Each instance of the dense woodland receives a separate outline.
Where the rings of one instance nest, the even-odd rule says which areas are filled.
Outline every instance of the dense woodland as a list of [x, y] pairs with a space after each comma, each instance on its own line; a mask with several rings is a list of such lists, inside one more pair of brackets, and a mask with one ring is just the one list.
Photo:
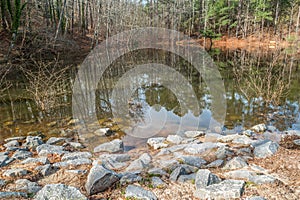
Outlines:
[[300, 9], [300, 0], [184, 0], [105, 0], [101, 1], [93, 0], [44, 0], [40, 1], [34, 0], [1, 0], [1, 30], [7, 30], [11, 35], [11, 40], [16, 40], [17, 35], [26, 40], [26, 36], [35, 32], [44, 33], [46, 32], [53, 41], [62, 36], [78, 34], [92, 37], [92, 47], [101, 39], [106, 38], [121, 31], [141, 27], [149, 26], [169, 28], [184, 32], [190, 35], [202, 36], [214, 38], [222, 36], [244, 38], [253, 35], [260, 37], [264, 34], [278, 35], [281, 37], [290, 37], [291, 33], [299, 33]]

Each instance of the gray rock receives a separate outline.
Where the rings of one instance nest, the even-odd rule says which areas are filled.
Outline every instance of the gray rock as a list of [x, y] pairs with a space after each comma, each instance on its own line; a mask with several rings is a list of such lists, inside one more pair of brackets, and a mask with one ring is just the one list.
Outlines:
[[216, 148], [219, 146], [215, 143], [206, 142], [208, 143], [194, 144], [189, 145], [183, 150], [187, 153], [192, 154], [199, 154], [211, 149]]
[[47, 184], [49, 185], [45, 185], [34, 197], [35, 200], [43, 200], [47, 199], [56, 200], [63, 200], [61, 199], [68, 200], [87, 200], [87, 199], [77, 188], [70, 186], [69, 186], [62, 184]]
[[296, 145], [300, 146], [300, 139], [296, 139], [298, 140], [293, 140], [293, 143]]
[[206, 188], [204, 187], [221, 182], [221, 179], [219, 177], [212, 173], [207, 169], [201, 169], [197, 171], [195, 179], [195, 185], [196, 189], [202, 188]]
[[166, 142], [165, 144], [166, 138], [162, 137], [157, 137], [155, 138], [150, 138], [147, 140], [147, 144], [153, 148], [156, 149], [164, 148], [168, 146], [168, 145]]
[[265, 143], [264, 143], [255, 147], [254, 152], [254, 156], [260, 158], [264, 158], [274, 155], [277, 151], [279, 147], [279, 144], [275, 142], [270, 141]]
[[23, 140], [27, 137], [21, 136], [17, 136], [19, 137], [12, 137], [4, 139], [4, 143], [5, 141], [6, 143], [11, 141], [18, 140]]
[[5, 180], [1, 179], [0, 180], [0, 188], [6, 185], [7, 182]]
[[156, 176], [164, 176], [168, 175], [168, 173], [162, 169], [160, 168], [153, 168], [149, 170], [148, 169], [148, 174]]
[[113, 170], [116, 170], [126, 167], [128, 164], [124, 162], [119, 162], [112, 158], [104, 158], [106, 159], [101, 159], [102, 164], [105, 168]]
[[250, 181], [258, 185], [262, 184], [273, 183], [276, 181], [276, 178], [273, 177], [269, 175], [258, 175], [250, 177], [249, 181]]
[[188, 174], [197, 172], [199, 169], [196, 167], [185, 164], [181, 164], [180, 166], [184, 168], [187, 173]]
[[23, 176], [28, 174], [28, 171], [25, 169], [10, 169], [6, 170], [3, 174], [3, 176], [12, 177]]
[[39, 156], [46, 156], [50, 154], [56, 154], [61, 155], [65, 153], [67, 153], [67, 151], [64, 151], [62, 146], [52, 145], [47, 144], [43, 144], [36, 147], [36, 150]]
[[0, 167], [6, 166], [7, 164], [7, 160], [8, 162], [9, 158], [7, 155], [3, 155], [1, 156], [0, 157]]
[[112, 159], [118, 162], [123, 162], [130, 161], [131, 158], [130, 155], [126, 154], [103, 154], [99, 156], [99, 159], [102, 160], [108, 159]]
[[28, 151], [29, 149], [27, 147], [23, 148], [19, 147], [7, 147], [6, 150], [8, 152], [22, 151]]
[[255, 133], [252, 131], [248, 129], [248, 130], [243, 131], [242, 134], [247, 136], [250, 137], [254, 135]]
[[125, 197], [128, 198], [133, 198], [143, 200], [157, 200], [157, 198], [153, 192], [146, 190], [141, 187], [133, 185], [128, 185], [125, 192]]
[[82, 158], [86, 158], [87, 159], [92, 157], [92, 154], [89, 152], [73, 152], [71, 153], [67, 153], [63, 155], [61, 159], [62, 161], [73, 160]]
[[119, 139], [115, 139], [115, 140], [105, 143], [102, 144], [94, 148], [94, 152], [107, 152], [114, 153], [124, 151], [124, 146], [123, 141]]
[[131, 163], [126, 169], [128, 171], [142, 170], [149, 167], [152, 159], [150, 155], [147, 153], [142, 154], [138, 159], [137, 159], [132, 162]]
[[219, 159], [224, 159], [228, 157], [226, 156], [232, 156], [234, 153], [230, 150], [229, 149], [229, 148], [225, 146], [220, 146], [222, 147], [219, 147], [217, 151], [216, 150], [215, 154], [218, 160]]
[[0, 157], [4, 156], [8, 156], [9, 154], [9, 152], [5, 151], [7, 152], [0, 152]]
[[210, 185], [204, 188], [198, 188], [194, 194], [195, 197], [202, 199], [236, 199], [241, 197], [244, 190], [244, 188], [245, 182], [240, 180], [225, 180], [217, 184]]
[[168, 135], [167, 139], [166, 140], [171, 143], [175, 144], [179, 144], [184, 140], [181, 136], [177, 135]]
[[233, 171], [232, 171], [224, 173], [225, 177], [231, 179], [244, 179], [249, 180], [254, 176], [256, 176], [256, 173], [248, 170], [235, 170]]
[[77, 142], [69, 142], [66, 144], [68, 144], [73, 147], [77, 149], [82, 149], [86, 147], [82, 144]]
[[289, 130], [285, 131], [286, 135], [291, 135], [300, 136], [300, 130]]
[[254, 196], [246, 198], [246, 200], [267, 200], [263, 197], [259, 196]]
[[90, 164], [93, 162], [89, 159], [85, 158], [79, 158], [77, 159], [64, 161], [62, 162], [58, 162], [53, 164], [54, 167], [61, 167], [74, 166], [85, 165]]
[[217, 168], [222, 166], [224, 162], [224, 160], [219, 159], [217, 160], [216, 160], [212, 162], [205, 167], [209, 168]]
[[86, 191], [87, 191], [88, 195], [92, 195], [96, 193], [104, 191], [110, 187], [116, 182], [119, 180], [119, 176], [113, 171], [107, 169], [100, 165], [94, 165], [91, 169], [89, 174], [87, 180], [85, 187]]
[[267, 128], [267, 130], [273, 132], [277, 132], [278, 131], [276, 127], [271, 125], [268, 125]]
[[102, 128], [98, 129], [95, 131], [94, 132], [95, 135], [100, 136], [106, 136], [108, 134], [110, 129], [108, 128]]
[[185, 175], [181, 175], [179, 176], [177, 181], [179, 182], [183, 182], [181, 183], [191, 181], [195, 180], [196, 176], [196, 173], [192, 173], [192, 174]]
[[228, 143], [233, 141], [233, 140], [241, 137], [241, 135], [236, 134], [232, 134], [230, 135], [226, 135], [219, 138], [218, 137], [218, 142]]
[[123, 185], [127, 184], [131, 184], [135, 182], [138, 182], [142, 180], [142, 177], [134, 173], [126, 173], [125, 176], [124, 174], [120, 180], [120, 184]]
[[172, 171], [181, 165], [179, 163], [177, 160], [159, 160], [159, 167], [160, 167], [165, 170], [168, 171]]
[[263, 131], [267, 130], [267, 128], [265, 124], [260, 124], [256, 125], [249, 129], [255, 131], [256, 133], [265, 132]]
[[152, 177], [151, 179], [151, 183], [154, 188], [163, 188], [167, 186], [165, 182], [163, 181], [158, 177]]
[[13, 140], [9, 142], [8, 142], [5, 144], [3, 145], [7, 148], [8, 147], [19, 147], [20, 146], [18, 141], [17, 140]]
[[249, 145], [253, 143], [255, 141], [253, 140], [248, 137], [244, 135], [243, 135], [239, 137], [234, 139], [232, 142], [232, 143], [236, 144]]
[[51, 145], [59, 143], [65, 141], [65, 138], [61, 137], [60, 138], [54, 137], [52, 137], [48, 139], [46, 143], [47, 144]]
[[177, 158], [180, 161], [186, 164], [197, 167], [198, 168], [199, 168], [207, 163], [206, 161], [199, 157], [195, 156], [189, 156], [179, 155], [181, 154], [176, 155], [174, 154]]
[[47, 157], [42, 157], [38, 158], [28, 158], [24, 160], [21, 162], [22, 164], [35, 163], [42, 163], [44, 166], [44, 164], [48, 164], [50, 163]]
[[16, 198], [28, 198], [27, 194], [22, 192], [10, 192], [6, 191], [8, 192], [0, 192], [0, 199]]
[[188, 146], [190, 144], [178, 144], [180, 145], [176, 145], [166, 148], [166, 150], [170, 152], [174, 152], [182, 150]]
[[37, 171], [44, 176], [48, 176], [52, 174], [53, 174], [59, 170], [59, 168], [51, 165], [50, 164], [46, 164], [46, 165], [36, 167], [35, 170]]
[[224, 169], [226, 170], [229, 169], [231, 170], [238, 169], [248, 166], [248, 164], [240, 157], [234, 157], [234, 158], [227, 162], [223, 168]]
[[12, 158], [16, 159], [21, 160], [25, 159], [29, 157], [32, 157], [33, 154], [31, 152], [27, 151], [17, 150], [12, 156]]
[[250, 156], [251, 154], [251, 149], [249, 148], [242, 148], [237, 150], [237, 154], [246, 155]]
[[25, 144], [23, 146], [31, 148], [34, 148], [42, 144], [43, 144], [43, 140], [42, 142], [41, 137], [35, 136], [27, 136], [26, 139]]
[[202, 131], [186, 131], [184, 134], [185, 136], [189, 138], [193, 138], [201, 136], [204, 136], [206, 134]]
[[169, 177], [170, 180], [176, 182], [174, 181], [178, 181], [177, 180], [180, 175], [186, 175], [188, 174], [185, 169], [186, 168], [179, 166], [181, 167], [178, 167], [174, 170], [173, 171], [170, 175], [170, 179]]
[[15, 184], [13, 189], [19, 192], [22, 191], [20, 192], [31, 193], [37, 193], [41, 188], [37, 183], [29, 181], [30, 180], [24, 179], [20, 179], [15, 181]]

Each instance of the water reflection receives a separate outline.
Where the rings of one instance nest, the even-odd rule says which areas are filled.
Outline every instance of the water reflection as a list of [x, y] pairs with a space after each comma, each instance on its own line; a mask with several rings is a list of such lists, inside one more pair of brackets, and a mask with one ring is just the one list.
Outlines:
[[[249, 52], [242, 50], [226, 51], [212, 50], [211, 54], [223, 77], [226, 90], [227, 110], [225, 129], [233, 129], [237, 132], [262, 122], [275, 126], [282, 131], [289, 128], [300, 129], [299, 101], [300, 97], [299, 89], [300, 83], [299, 58], [291, 56], [284, 50], [268, 52]], [[137, 131], [143, 131], [147, 130], [146, 134], [149, 134], [159, 126], [161, 135], [165, 135], [178, 132], [182, 117], [186, 118], [184, 130], [195, 127], [194, 121], [199, 120], [199, 115], [203, 116], [197, 124], [197, 129], [207, 129], [212, 117], [211, 108], [212, 99], [210, 92], [198, 71], [193, 68], [190, 64], [181, 58], [168, 52], [148, 50], [129, 53], [119, 58], [107, 69], [99, 82], [95, 97], [97, 103], [96, 107], [98, 119], [105, 118], [112, 118], [113, 109], [112, 92], [123, 75], [133, 69], [133, 65], [142, 65], [148, 63], [160, 63], [171, 67], [183, 76], [189, 83], [195, 93], [200, 110], [198, 114], [190, 111], [193, 109], [185, 109], [180, 105], [181, 101], [177, 98], [178, 94], [158, 82], [153, 82], [146, 84], [140, 84], [131, 95], [130, 100], [126, 99], [126, 113], [130, 119], [136, 118], [135, 125], [145, 128]], [[36, 115], [32, 114], [33, 104], [28, 101], [21, 101], [11, 102], [6, 100], [1, 102], [0, 111], [0, 123], [12, 120], [23, 121], [35, 120]], [[59, 118], [72, 116], [69, 96], [64, 101], [66, 105], [56, 110], [55, 115], [50, 114], [46, 117]], [[19, 95], [25, 92], [20, 88], [16, 90], [12, 88], [9, 93]], [[12, 134], [11, 130], [1, 127], [0, 134]], [[125, 123], [124, 127], [135, 127]], [[181, 98], [189, 99], [182, 93]], [[21, 124], [18, 129], [23, 129]], [[152, 127], [146, 126], [152, 123]], [[125, 91], [120, 88], [119, 92]]]

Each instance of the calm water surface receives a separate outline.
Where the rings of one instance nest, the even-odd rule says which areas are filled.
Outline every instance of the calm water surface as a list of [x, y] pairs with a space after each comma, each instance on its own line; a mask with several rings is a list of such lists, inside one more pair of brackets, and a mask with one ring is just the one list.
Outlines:
[[[209, 90], [198, 71], [194, 69], [191, 65], [180, 57], [167, 52], [150, 50], [143, 50], [130, 53], [120, 58], [111, 65], [99, 82], [96, 97], [96, 106], [98, 119], [104, 122], [109, 118], [113, 118], [112, 111], [113, 107], [112, 96], [113, 89], [117, 90], [120, 94], [134, 82], [141, 83], [139, 87], [132, 95], [128, 102], [126, 109], [128, 109], [127, 124], [122, 124], [122, 128], [133, 128], [148, 133], [159, 132], [161, 136], [195, 129], [195, 121], [202, 115], [201, 119], [196, 128], [206, 130], [212, 115], [211, 110], [212, 99]], [[225, 122], [223, 130], [239, 132], [259, 123], [263, 123], [276, 126], [279, 130], [294, 129], [300, 129], [299, 102], [300, 98], [300, 63], [299, 58], [290, 55], [289, 51], [283, 50], [264, 52], [248, 52], [244, 50], [224, 51], [213, 49], [210, 53], [223, 78], [226, 92], [227, 110]], [[41, 116], [35, 109], [34, 103], [30, 100], [10, 101], [4, 101], [0, 107], [0, 134], [0, 139], [13, 135], [21, 135], [32, 130], [40, 130], [47, 133], [49, 129], [44, 123], [72, 116], [70, 95], [61, 95], [62, 105]], [[173, 92], [158, 81], [154, 82], [149, 81], [149, 74], [143, 74], [137, 77], [132, 77], [131, 82], [119, 88], [115, 86], [121, 77], [135, 66], [147, 63], [160, 63], [171, 67], [185, 77], [192, 86], [198, 100], [198, 104], [201, 109], [200, 113], [182, 109], [176, 96], [181, 95]], [[25, 90], [12, 88], [10, 93], [26, 93]], [[36, 119], [42, 117], [43, 123], [36, 123]], [[7, 126], [7, 122], [14, 120], [14, 124]], [[183, 99], [189, 100], [183, 94]], [[124, 137], [123, 133], [118, 137]], [[180, 122], [183, 126], [179, 127]]]

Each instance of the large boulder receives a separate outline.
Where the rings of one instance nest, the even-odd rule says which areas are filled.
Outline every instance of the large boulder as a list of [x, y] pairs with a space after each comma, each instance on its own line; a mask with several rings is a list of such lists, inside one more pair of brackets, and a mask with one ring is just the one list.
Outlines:
[[205, 188], [207, 186], [221, 182], [221, 179], [219, 177], [212, 173], [207, 169], [201, 169], [197, 171], [195, 179], [195, 183], [196, 189], [203, 188]]
[[35, 200], [43, 200], [47, 199], [56, 200], [84, 200], [88, 199], [76, 188], [71, 186], [69, 186], [62, 184], [47, 184], [49, 185], [45, 185], [34, 197]]
[[244, 188], [245, 182], [240, 180], [225, 180], [217, 184], [213, 184], [206, 187], [197, 189], [194, 194], [195, 197], [202, 199], [239, 199], [242, 195]]
[[264, 158], [269, 157], [275, 154], [277, 151], [279, 147], [279, 144], [275, 142], [271, 141], [269, 141], [264, 143], [263, 143], [259, 145], [255, 146], [254, 152], [254, 156], [258, 158]]
[[88, 176], [87, 181], [85, 187], [88, 194], [88, 195], [92, 195], [97, 193], [100, 192], [104, 191], [110, 187], [116, 182], [119, 181], [119, 175], [114, 172], [114, 171], [106, 169], [101, 165], [100, 165], [97, 164], [92, 167]]
[[147, 200], [157, 200], [157, 198], [153, 192], [146, 190], [139, 186], [132, 185], [128, 185], [125, 192], [125, 197], [128, 198], [140, 199]]

